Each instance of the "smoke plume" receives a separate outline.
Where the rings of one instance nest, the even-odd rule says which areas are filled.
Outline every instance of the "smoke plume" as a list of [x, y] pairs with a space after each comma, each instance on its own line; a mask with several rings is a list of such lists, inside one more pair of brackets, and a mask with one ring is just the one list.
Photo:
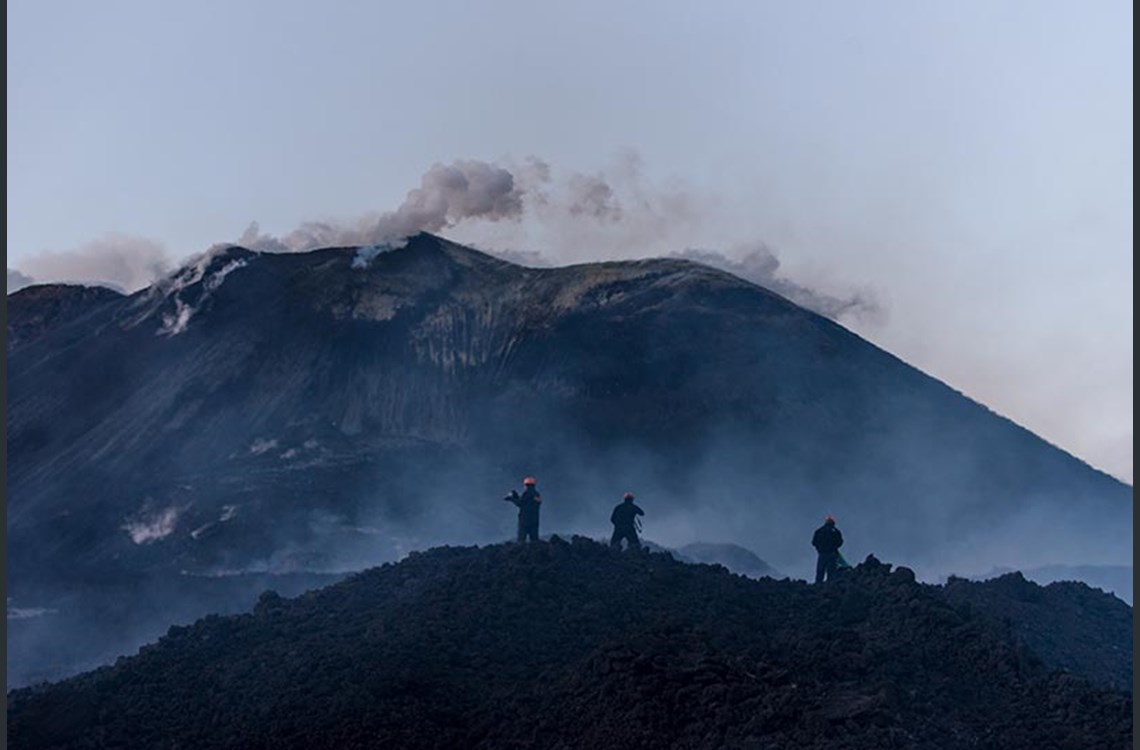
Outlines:
[[[280, 238], [262, 232], [254, 221], [237, 242], [252, 250], [272, 252], [303, 251], [333, 246], [399, 247], [403, 239], [420, 231], [439, 232], [446, 229], [459, 241], [473, 244], [501, 258], [533, 267], [562, 265], [567, 263], [666, 256], [684, 258], [717, 267], [775, 291], [800, 305], [831, 318], [856, 317], [865, 322], [876, 322], [881, 310], [872, 293], [866, 290], [838, 296], [823, 292], [782, 275], [780, 261], [767, 243], [735, 238], [721, 228], [728, 223], [718, 213], [718, 198], [678, 183], [656, 184], [645, 176], [640, 157], [633, 151], [624, 154], [608, 169], [588, 174], [573, 171], [560, 176], [550, 164], [535, 156], [502, 165], [473, 160], [433, 165], [397, 209], [348, 221], [307, 222]], [[724, 241], [726, 252], [691, 248], [707, 246], [710, 238]]]
[[7, 270], [7, 293], [10, 294], [15, 291], [24, 287], [34, 284], [35, 280], [15, 269], [9, 267]]
[[436, 164], [424, 174], [420, 187], [409, 192], [404, 202], [396, 211], [383, 215], [375, 226], [371, 242], [377, 244], [399, 239], [420, 231], [438, 231], [463, 219], [478, 218], [491, 220], [516, 219], [521, 215], [523, 207], [521, 195], [515, 186], [513, 174], [504, 169], [481, 161], [463, 160], [448, 166]]
[[780, 268], [780, 261], [773, 250], [763, 242], [736, 250], [735, 259], [712, 250], [690, 249], [674, 253], [672, 257], [690, 260], [723, 270], [780, 294], [796, 304], [835, 320], [847, 315], [865, 320], [881, 317], [882, 310], [871, 291], [856, 292], [844, 297], [837, 297], [809, 288], [777, 274]]
[[[471, 242], [502, 258], [532, 266], [560, 265], [565, 263], [664, 256], [682, 258], [717, 267], [783, 295], [795, 303], [835, 320], [849, 316], [865, 323], [883, 323], [884, 313], [873, 292], [867, 289], [834, 295], [787, 277], [774, 250], [768, 243], [754, 239], [755, 230], [741, 227], [725, 214], [718, 196], [675, 181], [657, 183], [646, 176], [639, 155], [627, 151], [608, 169], [587, 175], [575, 172], [560, 177], [550, 165], [534, 156], [510, 168], [523, 192], [524, 214], [521, 221], [510, 224], [489, 223], [456, 227], [457, 240]], [[711, 239], [727, 249], [720, 251], [694, 248], [707, 247]], [[518, 245], [540, 250], [518, 250]]]
[[[674, 181], [658, 182], [646, 176], [640, 156], [629, 150], [607, 168], [587, 174], [573, 171], [562, 174], [537, 156], [502, 164], [466, 159], [432, 165], [396, 209], [345, 220], [307, 221], [280, 237], [263, 232], [258, 222], [251, 222], [235, 243], [258, 252], [302, 252], [324, 247], [400, 248], [405, 238], [422, 231], [437, 233], [447, 230], [454, 240], [478, 246], [504, 259], [530, 266], [556, 266], [570, 263], [669, 256], [683, 258], [714, 266], [766, 287], [811, 310], [834, 319], [851, 316], [873, 324], [881, 310], [872, 293], [864, 290], [837, 295], [821, 291], [801, 279], [790, 279], [770, 245], [754, 238], [758, 230], [730, 220], [718, 195]], [[21, 270], [9, 269], [9, 291], [36, 281], [98, 283], [132, 293], [167, 274], [172, 264], [163, 246], [156, 241], [127, 235], [111, 235], [72, 251], [44, 253], [25, 262]], [[363, 256], [355, 266], [368, 266]]]
[[49, 251], [31, 257], [21, 263], [22, 270], [9, 269], [8, 280], [10, 293], [14, 279], [24, 285], [34, 279], [36, 283], [77, 283], [108, 286], [122, 292], [132, 292], [150, 285], [169, 271], [172, 265], [171, 259], [163, 245], [155, 240], [124, 234], [110, 234], [71, 251]]
[[251, 223], [237, 243], [252, 250], [275, 252], [303, 252], [321, 247], [371, 245], [396, 245], [403, 239], [421, 231], [436, 232], [470, 219], [494, 221], [519, 219], [523, 212], [522, 195], [511, 172], [501, 167], [477, 160], [458, 160], [449, 165], [435, 164], [422, 176], [420, 186], [409, 191], [403, 203], [393, 211], [365, 217], [349, 222], [306, 222], [281, 239], [261, 233], [258, 223]]

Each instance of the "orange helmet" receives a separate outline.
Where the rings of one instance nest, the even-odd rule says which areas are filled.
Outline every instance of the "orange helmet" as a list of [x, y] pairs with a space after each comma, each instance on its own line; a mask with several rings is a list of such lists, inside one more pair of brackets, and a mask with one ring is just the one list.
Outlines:
[[624, 501], [625, 500], [630, 500], [634, 499], [634, 497], [633, 493], [629, 492], [625, 492], [623, 496]]
[[536, 485], [537, 481], [534, 477], [528, 476], [523, 479], [523, 484], [529, 486]]

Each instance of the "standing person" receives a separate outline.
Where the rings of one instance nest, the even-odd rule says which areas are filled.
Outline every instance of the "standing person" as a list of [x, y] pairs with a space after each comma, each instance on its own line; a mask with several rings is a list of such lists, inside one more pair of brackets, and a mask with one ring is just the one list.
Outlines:
[[836, 526], [836, 522], [834, 516], [828, 515], [823, 525], [814, 532], [811, 544], [816, 548], [818, 555], [815, 583], [819, 584], [825, 580], [831, 580], [835, 577], [839, 555], [839, 549], [843, 543], [843, 536]]
[[539, 523], [539, 513], [541, 502], [541, 496], [536, 487], [536, 479], [529, 476], [523, 479], [524, 490], [521, 495], [516, 491], [512, 490], [504, 499], [513, 503], [518, 507], [518, 523], [517, 542], [522, 543], [528, 539], [535, 542], [539, 541], [538, 531]]
[[614, 526], [614, 530], [611, 539], [611, 547], [620, 549], [622, 539], [627, 540], [629, 549], [639, 549], [640, 545], [636, 525], [637, 516], [644, 515], [644, 511], [633, 502], [635, 496], [630, 492], [625, 492], [623, 498], [623, 502], [614, 508], [611, 515], [611, 521]]

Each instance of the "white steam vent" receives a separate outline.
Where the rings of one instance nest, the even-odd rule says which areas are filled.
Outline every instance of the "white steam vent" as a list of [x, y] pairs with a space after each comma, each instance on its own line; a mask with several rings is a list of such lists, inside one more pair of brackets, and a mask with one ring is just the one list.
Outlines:
[[278, 441], [275, 439], [270, 439], [258, 438], [253, 441], [249, 448], [249, 453], [256, 455], [261, 455], [278, 447]]
[[405, 241], [393, 244], [377, 244], [360, 247], [355, 254], [351, 266], [355, 269], [363, 269], [369, 267], [372, 261], [379, 255], [393, 250], [406, 245], [406, 239]]
[[207, 251], [169, 278], [159, 283], [158, 288], [165, 297], [174, 301], [174, 312], [162, 314], [163, 323], [157, 332], [158, 335], [173, 336], [185, 331], [191, 319], [214, 292], [220, 288], [227, 277], [235, 271], [248, 265], [248, 258], [243, 257], [224, 259], [232, 248], [226, 245], [219, 245]]
[[135, 544], [141, 545], [155, 542], [168, 536], [175, 530], [180, 510], [172, 506], [157, 512], [143, 511], [136, 515], [135, 519], [128, 519], [121, 528], [127, 532]]

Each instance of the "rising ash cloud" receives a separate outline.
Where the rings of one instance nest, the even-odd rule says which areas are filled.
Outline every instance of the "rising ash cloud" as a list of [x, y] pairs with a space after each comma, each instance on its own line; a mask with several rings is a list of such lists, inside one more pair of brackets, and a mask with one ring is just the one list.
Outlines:
[[106, 286], [119, 291], [132, 292], [145, 287], [169, 273], [175, 264], [162, 242], [129, 234], [111, 233], [72, 250], [44, 252], [24, 260], [19, 269], [8, 268], [8, 293], [33, 283], [74, 283]]
[[849, 315], [863, 320], [879, 318], [883, 311], [873, 292], [865, 290], [842, 297], [833, 296], [800, 284], [779, 274], [781, 264], [775, 252], [763, 242], [738, 249], [734, 258], [714, 250], [690, 249], [670, 254], [675, 257], [700, 263], [723, 270], [780, 294], [798, 305], [835, 320]]
[[488, 163], [474, 160], [459, 160], [449, 165], [435, 164], [422, 176], [420, 186], [409, 191], [403, 203], [395, 210], [346, 222], [306, 222], [281, 238], [261, 233], [256, 221], [238, 239], [238, 243], [250, 249], [268, 252], [302, 252], [322, 247], [366, 245], [390, 245], [419, 232], [437, 232], [467, 220], [476, 219], [497, 221], [518, 219], [523, 213], [523, 195], [509, 170]]
[[9, 267], [7, 270], [7, 292], [8, 294], [35, 283], [34, 279], [24, 274], [19, 271]]
[[[725, 243], [721, 249], [710, 248], [709, 235], [724, 235], [714, 215], [716, 200], [687, 185], [656, 183], [646, 177], [637, 153], [626, 152], [608, 169], [590, 173], [560, 172], [538, 157], [499, 164], [469, 158], [431, 165], [397, 207], [350, 219], [307, 221], [281, 236], [265, 232], [255, 220], [233, 241], [220, 243], [214, 248], [236, 244], [260, 252], [302, 252], [330, 246], [398, 247], [403, 239], [418, 232], [444, 233], [505, 259], [533, 267], [565, 265], [569, 263], [668, 256], [703, 262], [759, 284], [813, 311], [835, 319], [851, 316], [873, 323], [882, 310], [870, 291], [840, 294], [821, 291], [803, 279], [792, 280], [783, 272], [775, 251], [767, 243], [750, 238]], [[160, 241], [115, 233], [70, 251], [44, 252], [9, 270], [9, 291], [34, 282], [67, 282], [104, 284], [131, 293], [167, 276], [176, 264]]]

